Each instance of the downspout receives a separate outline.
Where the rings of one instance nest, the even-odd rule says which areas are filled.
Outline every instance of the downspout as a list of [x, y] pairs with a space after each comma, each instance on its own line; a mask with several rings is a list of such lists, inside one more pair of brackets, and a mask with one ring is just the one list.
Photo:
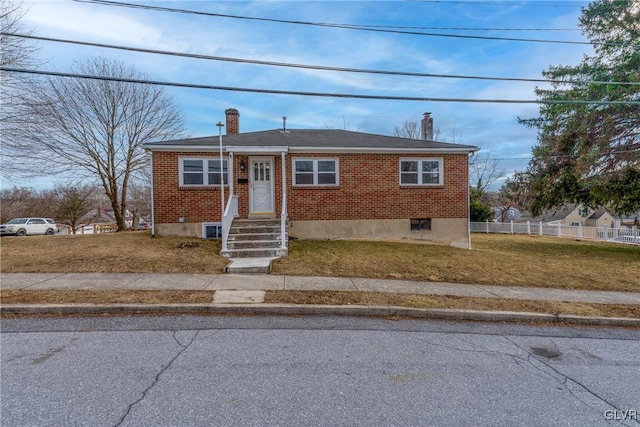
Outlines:
[[233, 152], [227, 152], [228, 158], [228, 169], [227, 173], [229, 178], [229, 200], [231, 200], [231, 198], [234, 194], [234, 160], [234, 156]]
[[[282, 188], [283, 200], [286, 200], [287, 193], [286, 182], [286, 156], [285, 151], [281, 152], [281, 158], [282, 184]], [[283, 208], [282, 214], [286, 214], [287, 212], [287, 207], [284, 203]]]
[[153, 152], [149, 152], [151, 153], [150, 160], [151, 182], [151, 217], [152, 229], [151, 227], [152, 234], [152, 238], [156, 237], [155, 236], [155, 219], [154, 196], [154, 185], [153, 162]]
[[287, 219], [287, 199], [286, 176], [286, 155], [283, 150], [281, 153], [281, 165], [282, 187], [282, 196], [281, 219], [281, 249], [287, 249], [288, 245], [287, 244], [285, 231]]

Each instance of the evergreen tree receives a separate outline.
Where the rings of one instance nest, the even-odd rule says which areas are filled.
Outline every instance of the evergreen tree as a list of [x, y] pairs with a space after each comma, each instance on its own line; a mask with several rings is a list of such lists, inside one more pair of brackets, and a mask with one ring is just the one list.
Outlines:
[[[580, 23], [582, 31], [594, 45], [595, 55], [585, 57], [578, 66], [552, 66], [542, 74], [552, 81], [550, 89], [536, 89], [537, 97], [542, 101], [539, 118], [520, 120], [523, 124], [538, 129], [538, 143], [533, 149], [533, 157], [524, 173], [519, 177], [524, 191], [529, 193], [531, 211], [535, 215], [546, 209], [555, 208], [567, 203], [579, 203], [592, 208], [606, 207], [618, 214], [631, 213], [640, 209], [640, 3], [622, 0], [598, 0], [583, 8]], [[583, 101], [617, 101], [619, 104], [587, 103]]]

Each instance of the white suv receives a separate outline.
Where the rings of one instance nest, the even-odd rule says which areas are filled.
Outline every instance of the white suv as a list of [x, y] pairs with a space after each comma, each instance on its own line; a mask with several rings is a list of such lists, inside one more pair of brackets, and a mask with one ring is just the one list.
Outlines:
[[13, 235], [20, 236], [40, 234], [51, 235], [59, 231], [57, 226], [54, 220], [49, 218], [15, 218], [0, 226], [0, 235]]

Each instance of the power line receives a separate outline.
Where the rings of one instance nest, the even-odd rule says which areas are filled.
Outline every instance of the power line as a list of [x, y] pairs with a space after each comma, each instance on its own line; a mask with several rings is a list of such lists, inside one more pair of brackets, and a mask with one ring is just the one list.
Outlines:
[[377, 95], [334, 93], [290, 91], [234, 87], [184, 83], [156, 81], [152, 80], [102, 76], [95, 76], [91, 75], [40, 70], [21, 69], [1, 66], [0, 71], [62, 77], [78, 78], [83, 79], [164, 86], [186, 88], [256, 93], [301, 96], [355, 99], [388, 100], [431, 102], [483, 103], [522, 104], [574, 104], [597, 105], [640, 105], [640, 101], [616, 101], [582, 100], [526, 100], [492, 99], [454, 98], [393, 96]]
[[[486, 6], [498, 6], [502, 7], [506, 5], [512, 5], [522, 7], [540, 7], [563, 8], [569, 8], [582, 7], [586, 6], [589, 2], [588, 0], [582, 1], [564, 1], [560, 2], [532, 1], [523, 2], [518, 0], [494, 0], [490, 1], [482, 0], [477, 1], [471, 0], [411, 0], [420, 3], [451, 4], [481, 5]], [[631, 4], [636, 2], [638, 0], [621, 0], [623, 2]]]
[[407, 26], [385, 25], [359, 24], [345, 24], [344, 23], [335, 25], [341, 25], [368, 28], [381, 28], [404, 29], [438, 30], [449, 31], [527, 31], [581, 31], [577, 28], [503, 28], [481, 27], [444, 27], [422, 26]]
[[104, 0], [73, 0], [77, 2], [148, 10], [217, 17], [248, 20], [314, 26], [329, 28], [336, 28], [375, 32], [438, 37], [466, 39], [494, 40], [503, 41], [528, 42], [560, 44], [585, 45], [609, 46], [614, 47], [628, 47], [623, 43], [608, 43], [576, 41], [566, 41], [542, 39], [515, 38], [505, 37], [470, 35], [431, 33], [385, 29], [330, 23], [322, 23], [303, 21], [253, 17], [215, 13], [183, 9], [171, 8], [156, 6], [142, 5]]
[[[518, 160], [530, 160], [534, 157], [538, 159], [545, 159], [568, 158], [576, 158], [581, 156], [576, 154], [540, 155], [533, 156], [533, 154], [527, 157], [511, 157], [489, 158], [482, 158], [474, 159], [474, 162], [487, 161], [495, 161]], [[622, 150], [618, 150], [602, 153], [602, 157], [609, 155], [619, 154], [634, 153], [640, 153], [640, 148], [638, 149]]]
[[571, 8], [584, 6], [589, 1], [563, 1], [564, 4], [547, 2], [528, 2], [501, 0], [487, 1], [477, 0], [479, 1], [469, 0], [411, 0], [420, 3], [451, 4], [479, 5], [488, 6], [498, 6], [502, 7], [506, 5], [515, 5], [525, 7], [556, 7]]
[[527, 78], [459, 75], [407, 72], [382, 70], [360, 69], [303, 64], [256, 60], [224, 57], [185, 53], [108, 44], [29, 35], [5, 33], [3, 31], [0, 35], [24, 38], [36, 40], [79, 45], [121, 50], [144, 53], [173, 56], [207, 60], [241, 63], [270, 66], [307, 69], [330, 71], [386, 75], [418, 77], [446, 78], [502, 81], [533, 82], [540, 83], [575, 84], [584, 84], [634, 86], [640, 86], [640, 82], [587, 81], [539, 79]]

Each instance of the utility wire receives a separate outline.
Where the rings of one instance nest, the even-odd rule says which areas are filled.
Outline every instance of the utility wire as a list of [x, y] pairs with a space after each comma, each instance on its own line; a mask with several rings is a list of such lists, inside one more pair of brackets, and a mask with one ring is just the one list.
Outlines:
[[14, 34], [1, 32], [0, 35], [31, 39], [34, 40], [54, 42], [121, 50], [153, 54], [173, 56], [198, 59], [218, 61], [282, 67], [344, 72], [386, 75], [420, 77], [467, 79], [501, 81], [533, 82], [540, 83], [575, 84], [584, 84], [634, 86], [640, 86], [640, 82], [587, 81], [538, 79], [531, 78], [497, 77], [441, 74], [408, 72], [350, 68], [290, 63], [224, 57], [185, 53], [108, 44], [53, 38], [22, 34]]
[[[569, 8], [582, 7], [586, 6], [589, 2], [588, 0], [582, 1], [563, 1], [558, 3], [543, 1], [531, 1], [523, 2], [519, 0], [515, 0], [511, 1], [507, 0], [483, 1], [462, 0], [411, 0], [420, 3], [451, 4], [481, 5], [486, 6], [500, 6], [511, 5], [521, 7], [541, 7], [564, 8]], [[619, 0], [623, 2], [632, 4], [638, 0]]]
[[356, 27], [371, 28], [381, 28], [404, 29], [438, 30], [449, 31], [453, 30], [456, 31], [582, 31], [577, 28], [503, 28], [481, 27], [443, 27], [421, 26], [407, 26], [385, 25], [357, 24], [342, 24], [335, 24], [338, 25], [344, 25]]
[[[413, 2], [422, 3], [447, 4], [460, 4], [471, 5], [494, 6], [504, 7], [506, 5], [515, 5], [523, 7], [553, 7], [572, 8], [585, 6], [588, 1], [581, 1], [573, 2], [565, 1], [564, 4], [545, 2], [528, 2], [499, 0], [491, 1], [456, 0], [412, 0]], [[568, 4], [570, 3], [581, 3], [579, 4]]]
[[285, 95], [358, 99], [387, 100], [442, 102], [471, 103], [531, 104], [574, 104], [597, 105], [640, 105], [640, 101], [613, 101], [591, 100], [523, 100], [456, 98], [422, 97], [414, 97], [356, 94], [312, 92], [291, 91], [235, 87], [159, 81], [152, 80], [102, 76], [39, 70], [30, 70], [1, 66], [0, 71], [41, 75], [116, 82], [187, 88], [227, 91]]
[[[77, 2], [139, 9], [187, 14], [248, 20], [303, 25], [316, 26], [328, 28], [336, 28], [375, 32], [414, 35], [437, 37], [468, 39], [495, 40], [505, 41], [528, 42], [560, 44], [585, 45], [590, 45], [620, 47], [628, 47], [623, 43], [608, 43], [575, 41], [567, 41], [540, 39], [517, 38], [486, 36], [453, 34], [431, 33], [373, 28], [369, 28], [351, 25], [336, 24], [330, 23], [318, 23], [306, 21], [286, 20], [267, 18], [252, 17], [214, 13], [199, 11], [146, 5], [142, 5], [104, 0], [73, 0]], [[639, 48], [640, 45], [632, 45]]]
[[[528, 160], [532, 159], [533, 155], [526, 157], [511, 157], [489, 158], [482, 158], [474, 159], [473, 162], [489, 161], [522, 160]], [[544, 155], [540, 156], [536, 155], [535, 157], [539, 159], [564, 158], [575, 158], [580, 157], [580, 155], [574, 154], [566, 154], [562, 155], [558, 154], [559, 155]], [[606, 156], [616, 154], [621, 154], [632, 153], [636, 152], [640, 153], [640, 149], [630, 149], [628, 150], [618, 150], [602, 153], [602, 156]]]

